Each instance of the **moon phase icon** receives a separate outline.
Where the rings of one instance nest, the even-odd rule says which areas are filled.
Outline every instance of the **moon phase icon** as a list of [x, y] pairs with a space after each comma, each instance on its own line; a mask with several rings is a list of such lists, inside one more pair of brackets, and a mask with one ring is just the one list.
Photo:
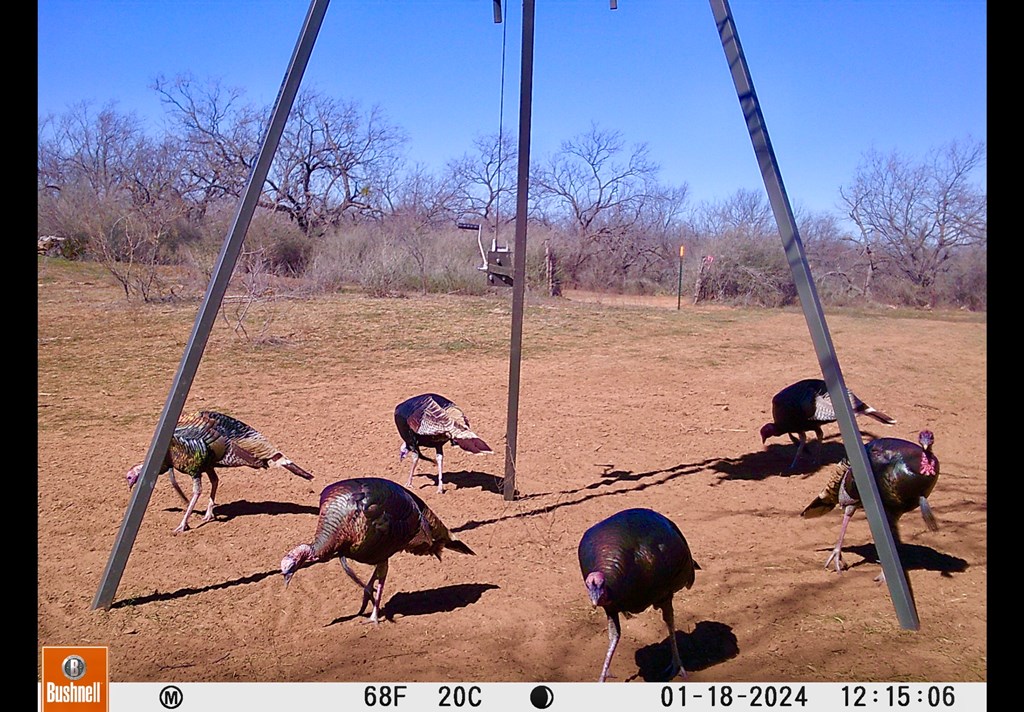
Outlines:
[[546, 709], [552, 704], [554, 696], [552, 690], [548, 687], [543, 685], [539, 685], [532, 690], [530, 696], [530, 700], [534, 707], [541, 709]]

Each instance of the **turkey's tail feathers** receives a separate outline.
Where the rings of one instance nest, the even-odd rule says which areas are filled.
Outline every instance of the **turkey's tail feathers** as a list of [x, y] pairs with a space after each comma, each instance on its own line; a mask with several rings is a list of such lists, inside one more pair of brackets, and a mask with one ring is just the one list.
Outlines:
[[834, 509], [837, 503], [819, 496], [804, 509], [801, 513], [801, 517], [806, 518], [814, 518], [822, 516]]
[[420, 527], [416, 534], [405, 546], [404, 550], [415, 555], [431, 555], [440, 560], [442, 550], [449, 549], [465, 554], [476, 555], [465, 543], [454, 538], [439, 517], [415, 494], [407, 491], [420, 514]]
[[938, 529], [938, 523], [925, 497], [920, 497], [920, 508], [922, 516], [926, 525], [930, 530], [935, 531]]
[[859, 410], [860, 414], [868, 416], [882, 423], [889, 425], [893, 425], [897, 424], [897, 420], [883, 412], [879, 411], [872, 407], [866, 404], [862, 404], [863, 408]]
[[461, 541], [456, 539], [450, 539], [445, 544], [445, 548], [453, 550], [464, 554], [475, 555], [475, 552], [467, 545]]
[[801, 513], [802, 518], [814, 518], [822, 516], [837, 506], [839, 502], [839, 495], [843, 480], [850, 468], [849, 462], [844, 458], [838, 465], [828, 483], [818, 495]]
[[282, 456], [281, 458], [276, 460], [276, 464], [286, 469], [290, 472], [304, 479], [309, 480], [314, 479], [313, 475], [296, 464], [289, 459]]
[[474, 437], [465, 438], [458, 438], [453, 440], [455, 445], [468, 452], [476, 454], [482, 453], [487, 454], [494, 452], [487, 443], [478, 437]]

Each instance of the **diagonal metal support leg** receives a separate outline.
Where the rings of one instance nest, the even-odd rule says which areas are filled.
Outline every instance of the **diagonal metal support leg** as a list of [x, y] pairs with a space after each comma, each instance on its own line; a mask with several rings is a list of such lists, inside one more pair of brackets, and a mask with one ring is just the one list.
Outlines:
[[277, 98], [268, 129], [239, 205], [237, 212], [214, 269], [214, 275], [207, 290], [159, 421], [139, 479], [134, 489], [92, 605], [92, 609], [109, 608], [117, 589], [154, 487], [158, 468], [162, 462], [193, 381], [260, 195], [330, 0], [312, 0]]
[[727, 0], [710, 0], [711, 7], [742, 110], [791, 270], [821, 369], [834, 405], [840, 430], [855, 479], [879, 554], [883, 571], [902, 628], [918, 630], [920, 625], [912, 596], [881, 501], [858, 426], [847, 396], [847, 391], [817, 294], [803, 247], [749, 72], [729, 5]]

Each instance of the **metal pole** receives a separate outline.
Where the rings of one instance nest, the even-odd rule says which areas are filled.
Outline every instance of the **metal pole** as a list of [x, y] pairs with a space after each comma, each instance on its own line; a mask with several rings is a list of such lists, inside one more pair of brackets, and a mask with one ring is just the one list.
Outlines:
[[514, 500], [515, 487], [522, 330], [524, 304], [527, 225], [532, 97], [535, 0], [523, 0], [522, 49], [518, 157], [517, 197], [513, 265], [513, 290], [507, 418], [505, 472], [503, 486], [504, 500]]
[[846, 388], [810, 271], [776, 158], [771, 144], [727, 0], [709, 0], [758, 162], [822, 372], [830, 394], [853, 473], [876, 544], [885, 577], [901, 627], [917, 631], [920, 624], [909, 587], [881, 501], [858, 426], [847, 396]]
[[139, 479], [134, 489], [91, 608], [109, 608], [117, 589], [155, 484], [157, 468], [162, 462], [191, 386], [253, 214], [320, 27], [330, 0], [312, 0], [277, 99], [269, 127], [228, 235], [219, 255], [211, 282], [206, 293], [159, 421]]

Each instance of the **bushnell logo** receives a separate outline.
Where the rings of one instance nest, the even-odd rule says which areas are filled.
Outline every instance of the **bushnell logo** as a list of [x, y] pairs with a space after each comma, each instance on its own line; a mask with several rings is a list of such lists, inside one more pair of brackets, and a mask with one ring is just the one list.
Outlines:
[[109, 683], [108, 666], [108, 649], [104, 647], [53, 647], [43, 646], [42, 651], [41, 682], [40, 692], [42, 712], [109, 712], [108, 694]]

